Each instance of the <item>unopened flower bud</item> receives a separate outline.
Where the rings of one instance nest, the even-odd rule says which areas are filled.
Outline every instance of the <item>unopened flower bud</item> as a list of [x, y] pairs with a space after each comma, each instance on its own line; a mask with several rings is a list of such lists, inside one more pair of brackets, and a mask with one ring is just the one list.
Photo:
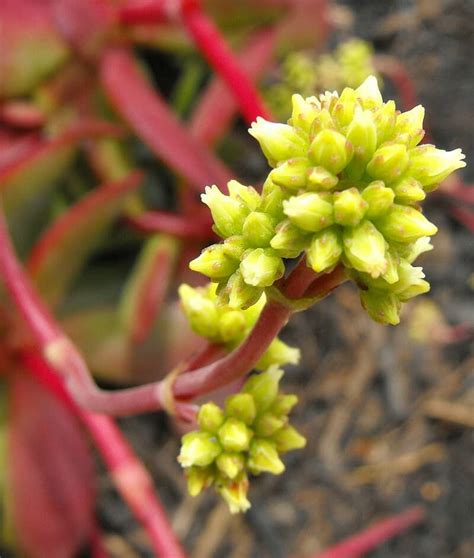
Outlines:
[[274, 169], [271, 172], [269, 176], [272, 181], [276, 184], [286, 188], [286, 189], [295, 191], [305, 186], [306, 182], [306, 174], [309, 164], [308, 159], [304, 157], [302, 158], [296, 158], [290, 159], [279, 165]]
[[314, 120], [311, 126], [309, 137], [311, 141], [323, 130], [335, 130], [336, 126], [331, 114], [327, 108], [322, 108], [321, 110]]
[[242, 392], [246, 393], [250, 393], [253, 397], [257, 408], [257, 412], [261, 413], [268, 409], [274, 402], [278, 394], [279, 382], [283, 375], [283, 371], [276, 366], [272, 366], [266, 371], [252, 376], [247, 380], [242, 389]]
[[253, 429], [256, 435], [262, 437], [269, 437], [285, 425], [287, 421], [286, 417], [278, 416], [272, 413], [267, 411], [257, 418], [256, 422], [253, 426]]
[[343, 251], [342, 242], [338, 228], [334, 227], [330, 227], [318, 233], [313, 236], [309, 247], [307, 251], [307, 256], [308, 264], [315, 272], [321, 272], [330, 269], [337, 264]]
[[274, 227], [274, 221], [268, 214], [255, 211], [249, 214], [245, 220], [242, 230], [243, 239], [251, 246], [256, 247], [267, 247], [275, 232]]
[[353, 150], [351, 144], [346, 140], [345, 136], [334, 130], [326, 129], [319, 132], [311, 143], [308, 153], [311, 160], [317, 165], [324, 167], [330, 172], [335, 175], [342, 171], [351, 159]]
[[356, 106], [356, 95], [355, 91], [351, 88], [345, 88], [342, 92], [339, 98], [334, 107], [333, 112], [334, 117], [339, 126], [342, 127], [349, 125], [353, 118]]
[[244, 334], [246, 329], [246, 320], [241, 310], [232, 310], [224, 313], [220, 318], [218, 327], [221, 340], [226, 343], [231, 341], [240, 340]]
[[339, 180], [335, 175], [331, 173], [323, 167], [319, 166], [309, 168], [307, 172], [307, 186], [308, 190], [322, 190], [326, 191], [330, 190], [336, 186]]
[[178, 460], [183, 467], [189, 467], [194, 466], [205, 467], [213, 462], [217, 456], [221, 453], [222, 449], [214, 435], [208, 432], [191, 432], [183, 436], [181, 449]]
[[227, 416], [232, 417], [248, 425], [252, 424], [256, 416], [257, 410], [253, 396], [249, 393], [239, 393], [226, 398], [225, 409]]
[[271, 239], [270, 246], [277, 251], [280, 256], [284, 258], [295, 258], [306, 248], [309, 242], [309, 237], [303, 233], [298, 227], [292, 224], [289, 220], [285, 220], [278, 225], [274, 237]]
[[248, 209], [239, 201], [223, 194], [215, 185], [211, 187], [206, 187], [205, 192], [201, 197], [202, 201], [210, 208], [216, 229], [217, 233], [224, 238], [241, 233], [243, 223], [248, 213]]
[[377, 222], [377, 226], [384, 236], [391, 240], [399, 242], [412, 242], [421, 237], [434, 235], [438, 230], [436, 226], [432, 223], [417, 209], [407, 206], [393, 204], [385, 216]]
[[246, 451], [249, 447], [250, 441], [253, 434], [243, 422], [231, 417], [226, 420], [219, 430], [218, 433], [219, 440], [225, 450], [232, 452], [237, 452]]
[[413, 178], [410, 177], [402, 179], [392, 186], [395, 196], [395, 202], [403, 204], [408, 204], [421, 201], [427, 196], [421, 184]]
[[465, 156], [459, 148], [452, 151], [447, 151], [435, 148], [433, 145], [422, 145], [415, 148], [410, 151], [410, 168], [409, 166], [410, 175], [420, 182], [427, 192], [431, 191], [435, 186], [449, 175], [456, 170], [466, 166], [464, 160]]
[[425, 276], [421, 267], [415, 267], [406, 262], [401, 262], [398, 269], [399, 280], [394, 286], [393, 284], [394, 291], [402, 302], [406, 301], [416, 296], [427, 293], [430, 289], [430, 286], [428, 282], [424, 280]]
[[367, 273], [375, 278], [381, 275], [386, 270], [387, 262], [385, 257], [386, 245], [384, 237], [370, 221], [364, 220], [357, 227], [344, 229], [343, 233], [344, 253], [350, 263], [356, 270]]
[[286, 469], [283, 463], [280, 459], [274, 443], [264, 439], [253, 439], [249, 452], [248, 465], [250, 471], [256, 474], [267, 472], [277, 475], [281, 474]]
[[252, 187], [243, 185], [236, 180], [230, 180], [228, 183], [228, 188], [230, 197], [235, 200], [242, 202], [246, 206], [249, 211], [254, 211], [258, 206], [260, 202], [260, 196], [258, 192]]
[[305, 140], [300, 136], [292, 126], [284, 124], [269, 122], [258, 116], [256, 122], [254, 122], [248, 132], [259, 142], [263, 152], [267, 158], [270, 165], [275, 167], [278, 162], [295, 157], [301, 157], [305, 156], [307, 147]]
[[216, 433], [222, 425], [224, 421], [224, 414], [221, 408], [213, 402], [208, 403], [204, 404], [200, 407], [197, 418], [198, 424], [201, 430], [206, 431], [212, 433]]
[[393, 203], [395, 195], [392, 189], [384, 186], [383, 181], [374, 181], [367, 186], [362, 192], [362, 197], [368, 204], [366, 215], [367, 219], [375, 219], [384, 215]]
[[202, 467], [191, 467], [186, 470], [187, 486], [189, 494], [193, 497], [199, 496], [200, 492], [212, 483], [212, 474], [210, 470], [206, 468]]
[[375, 76], [371, 75], [366, 78], [365, 80], [355, 91], [357, 98], [361, 101], [362, 105], [365, 109], [371, 109], [379, 107], [383, 105], [383, 99], [378, 86], [377, 80]]
[[262, 190], [262, 201], [259, 210], [271, 216], [278, 222], [281, 218], [283, 214], [282, 209], [282, 201], [288, 197], [284, 192], [282, 188], [273, 182], [270, 177], [267, 177]]
[[409, 157], [405, 145], [399, 144], [391, 144], [380, 147], [374, 154], [367, 166], [367, 171], [371, 177], [390, 183], [399, 178], [404, 172], [408, 166], [409, 162]]
[[247, 498], [248, 484], [248, 480], [245, 474], [241, 473], [236, 479], [225, 482], [221, 482], [216, 485], [216, 489], [226, 502], [228, 504], [230, 512], [233, 514], [246, 511], [252, 506]]
[[293, 394], [279, 394], [270, 408], [271, 412], [276, 415], [281, 416], [288, 416], [291, 411], [298, 401], [298, 397]]
[[278, 338], [275, 338], [270, 345], [264, 354], [259, 360], [256, 365], [257, 370], [265, 370], [271, 366], [275, 365], [279, 365], [281, 366], [289, 364], [298, 364], [300, 357], [300, 353], [299, 349], [289, 346]]
[[317, 232], [329, 226], [333, 223], [333, 206], [331, 202], [325, 200], [321, 194], [309, 192], [291, 198], [283, 202], [284, 213], [288, 216], [290, 220], [293, 224], [306, 231], [313, 232]]
[[312, 124], [315, 118], [319, 113], [321, 108], [318, 100], [314, 97], [312, 97], [305, 99], [299, 94], [294, 94], [292, 97], [292, 108], [291, 121], [292, 125], [305, 131], [305, 132], [309, 132]]
[[245, 309], [254, 305], [260, 298], [262, 294], [262, 288], [252, 286], [246, 283], [240, 272], [235, 272], [229, 279], [226, 290], [228, 291], [228, 303], [231, 308], [240, 309]]
[[192, 329], [199, 335], [211, 339], [216, 337], [218, 333], [218, 313], [214, 303], [197, 290], [183, 283], [179, 289], [179, 295], [181, 299], [185, 313]]
[[284, 270], [284, 265], [281, 258], [270, 251], [258, 248], [253, 250], [245, 256], [240, 265], [240, 269], [242, 276], [247, 284], [257, 287], [269, 287], [278, 279], [283, 276]]
[[356, 111], [354, 118], [348, 128], [346, 134], [346, 138], [352, 143], [354, 150], [354, 156], [358, 161], [365, 162], [369, 161], [375, 151], [377, 144], [377, 132], [371, 111], [361, 111]]
[[306, 440], [296, 429], [289, 425], [287, 425], [273, 435], [272, 439], [276, 445], [277, 451], [280, 453], [285, 453], [296, 449], [300, 449], [306, 446]]
[[408, 148], [415, 147], [422, 139], [424, 135], [423, 125], [423, 121], [425, 113], [425, 110], [420, 104], [409, 111], [399, 114], [396, 119], [395, 130], [396, 141], [399, 143], [405, 143]]
[[230, 479], [234, 479], [243, 471], [245, 464], [244, 458], [241, 454], [235, 453], [231, 453], [225, 452], [218, 456], [216, 463], [217, 467], [221, 473]]
[[377, 140], [379, 145], [380, 145], [392, 138], [395, 126], [396, 118], [396, 106], [394, 101], [389, 101], [377, 110], [373, 116], [377, 132]]
[[219, 279], [227, 277], [233, 273], [239, 267], [239, 262], [227, 256], [223, 245], [213, 245], [203, 250], [199, 257], [191, 261], [189, 265], [190, 269], [208, 276], [212, 279]]
[[397, 325], [400, 321], [399, 315], [401, 304], [398, 298], [395, 294], [389, 292], [370, 289], [369, 290], [360, 292], [361, 301], [363, 306], [371, 318], [378, 322], [386, 324]]
[[351, 188], [334, 194], [334, 221], [339, 224], [345, 226], [356, 226], [361, 221], [365, 214], [368, 206], [367, 202], [362, 197], [357, 188]]
[[399, 280], [398, 270], [399, 262], [399, 257], [391, 250], [387, 248], [385, 256], [387, 262], [387, 266], [384, 272], [381, 276], [387, 283], [391, 285], [395, 283]]

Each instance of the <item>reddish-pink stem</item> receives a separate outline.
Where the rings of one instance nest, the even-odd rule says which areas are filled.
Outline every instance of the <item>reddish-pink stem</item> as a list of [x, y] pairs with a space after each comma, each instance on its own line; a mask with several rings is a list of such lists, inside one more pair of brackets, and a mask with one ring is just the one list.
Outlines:
[[205, 221], [191, 219], [182, 215], [161, 211], [147, 211], [135, 216], [130, 216], [126, 218], [126, 222], [132, 227], [140, 232], [149, 233], [163, 232], [179, 238], [188, 238], [206, 240], [212, 239], [216, 237], [211, 228], [211, 223], [210, 219]]
[[153, 548], [156, 553], [164, 558], [172, 557], [185, 558], [185, 553], [173, 532], [162, 506], [155, 493], [152, 478], [135, 455], [132, 449], [119, 429], [110, 417], [85, 411], [78, 406], [65, 389], [62, 381], [43, 359], [40, 355], [34, 352], [23, 352], [22, 359], [29, 371], [70, 408], [84, 423], [102, 456], [117, 488], [137, 519], [143, 526], [150, 539]]
[[425, 519], [425, 512], [423, 508], [419, 506], [415, 506], [406, 510], [401, 513], [388, 518], [379, 522], [342, 542], [331, 547], [320, 553], [318, 553], [312, 558], [358, 558], [376, 548], [384, 542], [418, 524]]
[[249, 124], [256, 120], [257, 116], [261, 116], [271, 120], [271, 115], [264, 105], [262, 98], [224, 39], [222, 35], [212, 21], [202, 10], [200, 4], [197, 0], [181, 0], [181, 17], [184, 26], [191, 36], [200, 51], [209, 63], [228, 86], [238, 103], [243, 116]]
[[92, 534], [91, 547], [91, 558], [111, 558], [107, 552], [104, 547], [102, 539], [102, 534], [97, 526]]

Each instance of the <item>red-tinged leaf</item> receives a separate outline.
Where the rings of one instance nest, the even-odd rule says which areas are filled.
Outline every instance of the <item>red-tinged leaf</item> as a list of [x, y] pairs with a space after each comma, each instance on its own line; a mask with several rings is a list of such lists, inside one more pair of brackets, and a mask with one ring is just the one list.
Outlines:
[[200, 191], [209, 183], [226, 184], [232, 174], [214, 155], [206, 150], [203, 145], [190, 135], [173, 114], [166, 103], [147, 81], [137, 67], [133, 58], [129, 51], [123, 48], [109, 48], [102, 56], [100, 67], [101, 80], [110, 101], [119, 114], [160, 159], [185, 178]]
[[29, 558], [72, 558], [89, 539], [94, 529], [94, 506], [95, 496], [93, 463], [90, 451], [78, 422], [69, 409], [46, 390], [30, 376], [18, 371], [9, 378], [10, 405], [9, 412], [9, 471], [12, 513], [19, 544]]
[[142, 178], [141, 173], [137, 172], [132, 174], [124, 180], [107, 184], [89, 193], [58, 218], [46, 231], [34, 247], [27, 263], [27, 268], [44, 299], [54, 306], [59, 303], [74, 279], [83, 266], [87, 258], [103, 240], [113, 221], [119, 216], [130, 197], [131, 193], [140, 185]]
[[14, 101], [7, 102], [0, 106], [0, 122], [17, 129], [26, 130], [34, 129], [42, 127], [45, 123], [45, 113], [32, 103], [31, 102], [14, 100]]
[[88, 58], [95, 57], [106, 39], [107, 35], [115, 21], [115, 12], [113, 8], [112, 3], [106, 0], [51, 0], [53, 16], [57, 27], [61, 34], [73, 48], [83, 56]]
[[2, 167], [0, 174], [0, 194], [10, 227], [10, 231], [20, 252], [24, 252], [31, 240], [32, 235], [36, 234], [35, 226], [44, 219], [44, 212], [49, 202], [50, 193], [58, 185], [58, 180], [72, 161], [75, 153], [76, 145], [82, 140], [90, 137], [117, 134], [118, 128], [106, 122], [85, 121], [72, 127], [57, 137], [39, 143], [35, 142], [26, 149], [20, 150], [19, 156]]
[[49, 0], [0, 0], [0, 98], [18, 96], [27, 94], [44, 79], [59, 68], [68, 56], [68, 49], [55, 28], [53, 23]]
[[22, 133], [11, 130], [4, 129], [0, 129], [0, 174], [2, 173], [3, 169], [12, 165], [17, 161], [26, 157], [37, 149], [41, 145], [42, 141], [40, 135], [34, 132]]
[[[192, 116], [190, 123], [190, 130], [193, 135], [208, 145], [214, 145], [228, 130], [237, 111], [237, 103], [230, 91], [221, 79], [215, 77], [202, 96]], [[253, 37], [248, 44], [237, 57], [242, 67], [251, 79], [255, 80], [264, 72], [271, 62], [275, 44], [276, 30], [266, 30], [260, 32]]]
[[149, 333], [158, 315], [168, 290], [178, 256], [179, 246], [176, 240], [169, 236], [163, 235], [158, 235], [148, 240], [143, 249], [123, 293], [121, 305], [121, 314], [123, 326], [132, 342], [137, 343], [143, 341]]

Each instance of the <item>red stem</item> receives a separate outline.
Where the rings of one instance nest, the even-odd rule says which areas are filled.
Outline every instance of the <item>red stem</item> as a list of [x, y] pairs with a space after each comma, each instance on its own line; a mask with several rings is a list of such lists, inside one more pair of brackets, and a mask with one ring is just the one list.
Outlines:
[[271, 120], [271, 115], [264, 105], [262, 98], [235, 56], [227, 44], [224, 38], [212, 21], [202, 10], [199, 2], [195, 0], [181, 0], [181, 17], [184, 26], [191, 36], [197, 47], [209, 63], [228, 86], [238, 103], [241, 111], [248, 124], [252, 123], [259, 115]]
[[406, 510], [401, 513], [388, 518], [379, 522], [342, 542], [331, 547], [320, 553], [318, 553], [312, 558], [358, 558], [376, 548], [384, 542], [418, 524], [425, 519], [425, 512], [423, 508], [419, 506], [415, 506]]
[[169, 234], [179, 238], [187, 238], [207, 240], [217, 238], [211, 229], [211, 221], [192, 220], [188, 217], [182, 215], [161, 211], [147, 211], [136, 216], [128, 216], [125, 222], [138, 231], [146, 233], [154, 233], [161, 232]]
[[63, 383], [59, 377], [48, 365], [39, 354], [32, 352], [23, 352], [22, 359], [29, 371], [70, 408], [84, 423], [102, 456], [105, 463], [117, 488], [148, 535], [153, 548], [156, 553], [164, 558], [172, 557], [185, 558], [185, 553], [175, 536], [161, 504], [154, 490], [153, 481], [150, 475], [136, 456], [122, 433], [110, 417], [85, 411], [79, 407], [66, 390]]

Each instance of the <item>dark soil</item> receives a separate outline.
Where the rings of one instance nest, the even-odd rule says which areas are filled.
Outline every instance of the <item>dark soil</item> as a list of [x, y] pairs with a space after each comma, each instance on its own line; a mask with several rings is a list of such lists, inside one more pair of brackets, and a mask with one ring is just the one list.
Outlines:
[[[423, 264], [432, 286], [431, 294], [407, 307], [401, 325], [395, 328], [376, 325], [361, 310], [355, 290], [345, 286], [313, 309], [294, 318], [283, 336], [302, 350], [302, 363], [287, 372], [285, 388], [301, 397], [294, 421], [309, 439], [306, 450], [288, 455], [284, 476], [255, 478], [251, 487], [252, 510], [244, 516], [230, 517], [224, 504], [210, 493], [194, 500], [186, 496], [184, 480], [176, 460], [178, 437], [168, 435], [167, 423], [161, 415], [141, 417], [122, 422], [128, 436], [154, 474], [158, 491], [171, 515], [175, 530], [193, 557], [272, 558], [308, 555], [360, 530], [380, 518], [420, 503], [428, 510], [426, 522], [379, 548], [371, 556], [379, 558], [470, 558], [474, 557], [474, 448], [473, 417], [474, 393], [472, 329], [473, 241], [467, 230], [450, 216], [448, 198], [436, 195], [427, 210], [440, 229], [434, 252], [425, 256]], [[353, 22], [336, 32], [336, 40], [355, 34], [373, 42], [378, 53], [399, 56], [411, 74], [421, 103], [426, 107], [429, 127], [438, 146], [445, 148], [462, 147], [469, 160], [474, 150], [471, 127], [474, 117], [472, 89], [474, 83], [473, 40], [474, 2], [466, 0], [354, 0], [339, 3], [339, 19]], [[148, 556], [146, 539], [104, 475], [99, 512], [110, 553], [117, 557]], [[468, 167], [463, 176], [472, 178], [474, 172]]]

